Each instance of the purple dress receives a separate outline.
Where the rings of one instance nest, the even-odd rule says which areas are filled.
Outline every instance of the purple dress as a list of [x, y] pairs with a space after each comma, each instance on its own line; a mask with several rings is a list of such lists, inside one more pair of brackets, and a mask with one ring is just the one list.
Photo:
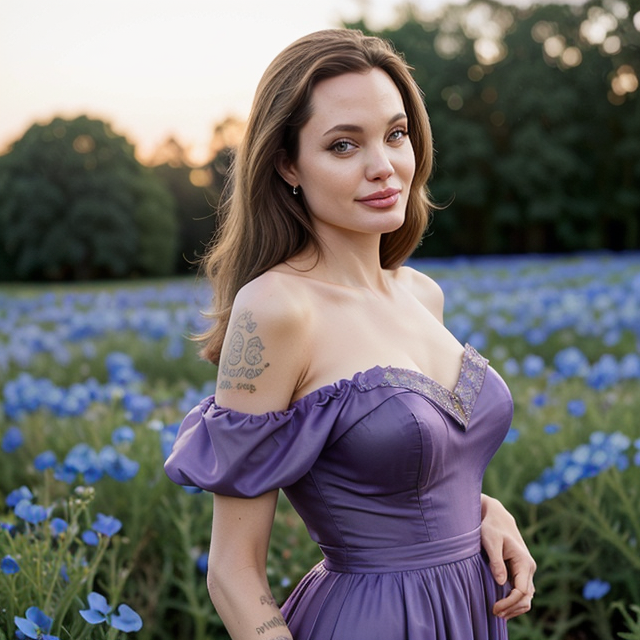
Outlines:
[[376, 367], [319, 389], [297, 400], [286, 410], [256, 416], [218, 407], [211, 396], [191, 411], [182, 424], [172, 452], [164, 467], [173, 481], [225, 495], [252, 497], [281, 486], [325, 555], [323, 560], [305, 576], [281, 609], [295, 640], [491, 640], [507, 639], [506, 622], [492, 615], [492, 605], [508, 592], [494, 581], [480, 546], [481, 507], [480, 498], [483, 472], [507, 433], [514, 409], [506, 384], [473, 347], [466, 345], [459, 378], [453, 393], [421, 373], [405, 369]]

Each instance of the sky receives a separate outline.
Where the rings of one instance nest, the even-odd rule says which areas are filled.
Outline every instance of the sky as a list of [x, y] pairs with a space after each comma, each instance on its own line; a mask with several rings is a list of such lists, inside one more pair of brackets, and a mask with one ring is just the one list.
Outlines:
[[[0, 154], [35, 122], [46, 123], [56, 116], [71, 118], [84, 114], [108, 121], [116, 131], [135, 144], [139, 158], [147, 160], [158, 145], [174, 136], [189, 152], [194, 163], [207, 161], [213, 128], [227, 116], [245, 119], [260, 76], [277, 53], [297, 38], [315, 30], [341, 25], [342, 20], [358, 19], [365, 11], [372, 27], [390, 24], [396, 16], [396, 0], [0, 0]], [[441, 0], [419, 0], [416, 4], [426, 11], [437, 9]]]

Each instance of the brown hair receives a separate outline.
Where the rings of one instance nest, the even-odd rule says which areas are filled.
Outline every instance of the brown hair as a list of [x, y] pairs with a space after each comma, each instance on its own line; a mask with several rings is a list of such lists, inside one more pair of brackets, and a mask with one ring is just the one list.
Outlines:
[[425, 186], [431, 172], [433, 151], [430, 126], [421, 91], [413, 79], [409, 67], [388, 42], [350, 29], [330, 29], [313, 33], [296, 41], [279, 54], [266, 70], [258, 86], [244, 136], [230, 171], [230, 179], [220, 205], [221, 222], [218, 232], [202, 261], [202, 269], [212, 283], [214, 291], [214, 310], [210, 315], [215, 321], [210, 330], [197, 337], [205, 343], [201, 355], [214, 363], [218, 362], [234, 298], [241, 287], [276, 265], [294, 256], [310, 244], [320, 253], [320, 244], [302, 198], [293, 197], [289, 186], [276, 171], [275, 158], [283, 150], [291, 161], [297, 160], [299, 131], [311, 116], [311, 100], [314, 87], [321, 80], [352, 72], [364, 72], [378, 67], [389, 75], [399, 90], [407, 113], [410, 138], [415, 155], [416, 169], [408, 200], [405, 222], [398, 230], [383, 235], [379, 246], [382, 268], [397, 268], [409, 257], [420, 241], [428, 223], [431, 205]]

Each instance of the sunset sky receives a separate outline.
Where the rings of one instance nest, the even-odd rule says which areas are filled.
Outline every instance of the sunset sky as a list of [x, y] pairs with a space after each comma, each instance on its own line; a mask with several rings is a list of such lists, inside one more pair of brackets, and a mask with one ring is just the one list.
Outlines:
[[[364, 9], [380, 26], [394, 20], [396, 2], [385, 0], [0, 0], [0, 154], [35, 121], [46, 123], [55, 116], [72, 117], [84, 114], [109, 121], [116, 131], [135, 143], [141, 158], [147, 157], [158, 145], [172, 135], [191, 151], [194, 161], [207, 160], [213, 126], [229, 115], [246, 117], [254, 90], [265, 67], [283, 47], [308, 32], [339, 25], [342, 19], [358, 19]], [[441, 0], [421, 0], [416, 3], [427, 11], [436, 8]]]

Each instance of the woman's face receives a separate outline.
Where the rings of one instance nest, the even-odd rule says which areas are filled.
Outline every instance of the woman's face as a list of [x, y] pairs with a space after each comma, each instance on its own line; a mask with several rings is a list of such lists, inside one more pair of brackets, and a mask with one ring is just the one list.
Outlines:
[[364, 73], [349, 73], [318, 82], [312, 93], [312, 116], [299, 132], [299, 151], [297, 159], [280, 166], [281, 173], [290, 184], [299, 186], [317, 232], [341, 230], [359, 233], [384, 233], [396, 230], [403, 224], [410, 189], [415, 169], [415, 158], [408, 132], [408, 123], [402, 98], [392, 79], [378, 67]]

